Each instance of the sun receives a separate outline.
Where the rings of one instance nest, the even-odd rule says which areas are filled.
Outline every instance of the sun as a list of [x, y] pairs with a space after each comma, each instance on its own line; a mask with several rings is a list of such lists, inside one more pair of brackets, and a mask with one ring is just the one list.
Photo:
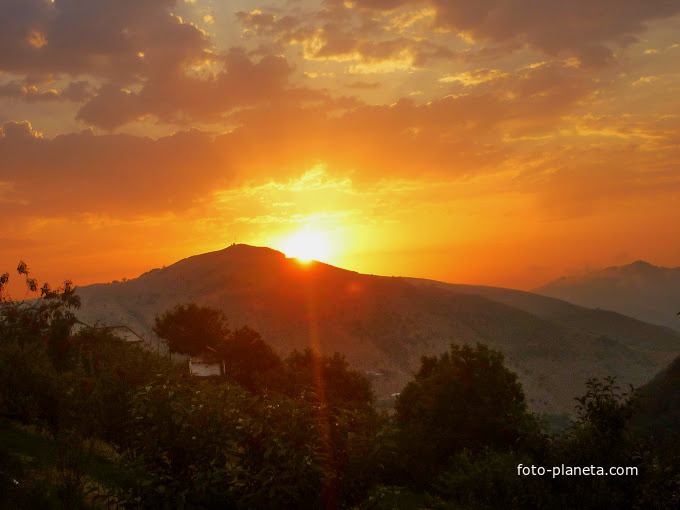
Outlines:
[[282, 248], [287, 257], [296, 258], [304, 262], [308, 262], [312, 260], [324, 261], [327, 257], [329, 253], [329, 246], [326, 237], [323, 233], [312, 230], [304, 230], [296, 234], [284, 241]]

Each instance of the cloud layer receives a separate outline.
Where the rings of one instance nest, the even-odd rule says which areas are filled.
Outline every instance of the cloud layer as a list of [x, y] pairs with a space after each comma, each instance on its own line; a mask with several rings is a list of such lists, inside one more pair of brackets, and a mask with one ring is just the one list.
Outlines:
[[[562, 2], [555, 0], [335, 0], [226, 4], [207, 1], [3, 0], [0, 7], [0, 214], [10, 222], [0, 236], [0, 256], [33, 246], [30, 231], [69, 251], [59, 240], [73, 232], [84, 251], [88, 242], [109, 248], [127, 237], [169, 247], [174, 230], [207, 247], [223, 229], [236, 229], [243, 241], [267, 239], [310, 217], [350, 222], [368, 245], [379, 242], [398, 251], [400, 235], [420, 236], [433, 253], [450, 233], [462, 245], [493, 246], [493, 239], [505, 238], [518, 258], [523, 252], [521, 241], [538, 248], [546, 238], [556, 247], [560, 239], [544, 225], [564, 224], [572, 242], [586, 229], [591, 240], [627, 221], [644, 234], [664, 214], [678, 218], [680, 210], [671, 197], [680, 190], [680, 77], [674, 64], [680, 54], [680, 3], [674, 0], [610, 0]], [[323, 166], [324, 185], [311, 186], [306, 171]], [[624, 235], [608, 241], [619, 251], [633, 252]], [[291, 197], [291, 186], [307, 187], [319, 196]], [[597, 219], [600, 231], [584, 226], [585, 218]], [[631, 203], [640, 209], [640, 221], [630, 218]]]
[[[574, 55], [587, 64], [601, 64], [613, 58], [613, 50], [636, 41], [649, 22], [680, 14], [680, 4], [672, 0], [647, 1], [643, 0], [579, 0], [568, 2], [557, 0], [483, 0], [472, 2], [464, 0], [430, 0], [423, 2], [435, 10], [434, 28], [465, 34], [475, 40], [490, 41], [512, 50], [527, 44], [552, 56]], [[414, 7], [424, 3], [405, 0], [357, 0], [353, 3], [358, 7], [373, 11], [391, 11], [404, 6]]]

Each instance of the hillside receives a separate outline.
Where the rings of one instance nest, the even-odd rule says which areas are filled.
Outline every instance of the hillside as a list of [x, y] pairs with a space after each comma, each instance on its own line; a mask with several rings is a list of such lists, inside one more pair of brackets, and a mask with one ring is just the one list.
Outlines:
[[400, 278], [365, 275], [316, 262], [303, 264], [272, 249], [235, 245], [223, 250], [191, 257], [125, 282], [93, 285], [77, 289], [83, 300], [82, 319], [90, 322], [101, 321], [110, 325], [126, 324], [140, 332], [148, 333], [156, 315], [179, 303], [194, 302], [222, 308], [234, 327], [246, 324], [261, 332], [267, 341], [282, 353], [312, 345], [325, 353], [342, 352], [353, 365], [371, 376], [378, 398], [385, 400], [402, 388], [416, 368], [422, 355], [443, 352], [451, 342], [483, 342], [505, 352], [509, 366], [518, 373], [534, 410], [572, 411], [574, 396], [580, 394], [588, 377], [608, 374], [617, 375], [623, 383], [643, 384], [680, 353], [680, 336], [665, 328], [653, 326], [616, 314], [585, 309], [540, 296], [502, 289], [460, 286]]
[[677, 333], [666, 328], [662, 328], [615, 312], [599, 309], [593, 309], [575, 305], [558, 299], [518, 290], [494, 287], [444, 283], [428, 280], [408, 278], [410, 282], [416, 285], [435, 285], [458, 293], [473, 294], [523, 310], [544, 319], [565, 326], [587, 331], [593, 334], [614, 338], [633, 349], [642, 349], [653, 357], [658, 356], [658, 360], [665, 359], [667, 352], [673, 352], [677, 347]]
[[632, 421], [636, 427], [653, 436], [658, 444], [664, 444], [680, 431], [680, 356], [658, 374], [648, 383], [640, 389], [637, 412]]
[[604, 269], [590, 271], [580, 275], [560, 278], [534, 290], [535, 293], [564, 300], [586, 307], [610, 310], [651, 323], [667, 326], [680, 331], [680, 319], [676, 315], [680, 309], [680, 268], [668, 268], [656, 266], [643, 261], [637, 261], [629, 265], [608, 267]]

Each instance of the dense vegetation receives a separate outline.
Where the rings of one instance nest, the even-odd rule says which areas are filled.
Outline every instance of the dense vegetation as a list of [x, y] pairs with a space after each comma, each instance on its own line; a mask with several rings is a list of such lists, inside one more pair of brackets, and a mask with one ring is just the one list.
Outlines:
[[[190, 376], [187, 366], [119, 339], [111, 331], [80, 325], [72, 310], [80, 303], [68, 281], [61, 289], [40, 288], [40, 299], [29, 301], [2, 300], [0, 304], [0, 508], [376, 508], [676, 508], [680, 491], [680, 466], [674, 461], [680, 451], [667, 444], [659, 451], [648, 437], [629, 426], [637, 403], [632, 393], [622, 393], [612, 379], [589, 381], [589, 391], [576, 402], [577, 419], [566, 433], [547, 435], [540, 420], [528, 410], [518, 378], [505, 367], [502, 354], [483, 346], [457, 346], [442, 355], [423, 358], [420, 370], [399, 396], [393, 416], [375, 411], [370, 384], [363, 375], [349, 368], [342, 355], [321, 356], [308, 349], [280, 358], [255, 331], [248, 328], [232, 330], [221, 312], [191, 304], [178, 306], [157, 318], [156, 330], [174, 352], [202, 353], [206, 348], [225, 361], [226, 375], [202, 379]], [[639, 474], [624, 476], [518, 476], [518, 466], [635, 466]], [[24, 263], [18, 267], [30, 290], [38, 292], [38, 283], [30, 277]], [[9, 277], [0, 277], [0, 297]]]
[[642, 432], [651, 436], [659, 448], [664, 448], [669, 444], [680, 440], [680, 357], [677, 357], [669, 366], [638, 391], [639, 409], [633, 419], [634, 426]]

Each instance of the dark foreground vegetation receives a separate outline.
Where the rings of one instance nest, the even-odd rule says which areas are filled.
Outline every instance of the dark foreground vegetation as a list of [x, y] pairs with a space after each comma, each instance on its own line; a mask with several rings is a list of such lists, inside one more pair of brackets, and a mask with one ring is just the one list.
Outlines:
[[[195, 305], [179, 306], [158, 318], [155, 331], [166, 340], [171, 351], [190, 354], [207, 351], [225, 362], [225, 375], [203, 379], [190, 376], [186, 363], [178, 363], [116, 337], [111, 331], [80, 325], [73, 313], [79, 302], [70, 283], [55, 291], [30, 279], [24, 263], [18, 271], [42, 298], [26, 302], [3, 299], [0, 305], [0, 508], [365, 508], [370, 509], [415, 508], [676, 508], [680, 499], [680, 448], [657, 418], [652, 436], [642, 423], [638, 429], [630, 425], [641, 420], [634, 392], [623, 393], [611, 379], [589, 381], [587, 394], [576, 400], [576, 419], [568, 430], [558, 435], [547, 434], [541, 421], [528, 410], [518, 378], [505, 367], [502, 354], [483, 346], [452, 346], [448, 353], [423, 359], [420, 370], [400, 394], [393, 415], [376, 411], [370, 384], [363, 375], [349, 368], [342, 355], [320, 356], [309, 350], [281, 358], [250, 328], [232, 330], [220, 312]], [[540, 467], [567, 466], [637, 467], [637, 476], [518, 476], [519, 465]], [[0, 279], [0, 293], [8, 277]]]

